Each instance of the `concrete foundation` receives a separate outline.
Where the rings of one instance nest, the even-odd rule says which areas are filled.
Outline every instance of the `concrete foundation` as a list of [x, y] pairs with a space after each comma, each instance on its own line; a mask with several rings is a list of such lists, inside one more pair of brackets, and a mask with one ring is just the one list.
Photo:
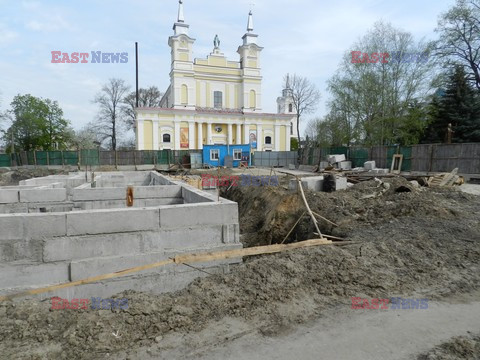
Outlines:
[[[155, 172], [126, 172], [122, 173], [75, 174], [67, 176], [54, 176], [23, 181], [19, 186], [0, 188], [0, 296], [23, 290], [77, 280], [160, 261], [181, 253], [193, 253], [240, 248], [237, 204], [222, 198], [218, 201], [216, 197], [185, 184], [173, 181]], [[145, 271], [116, 279], [70, 288], [46, 294], [42, 297], [60, 296], [67, 298], [106, 297], [127, 289], [159, 293], [179, 289], [203, 273], [180, 265]], [[242, 259], [231, 259], [223, 261], [197, 265], [211, 272], [227, 272], [231, 264], [238, 263]], [[127, 207], [127, 186], [133, 186], [133, 207]]]

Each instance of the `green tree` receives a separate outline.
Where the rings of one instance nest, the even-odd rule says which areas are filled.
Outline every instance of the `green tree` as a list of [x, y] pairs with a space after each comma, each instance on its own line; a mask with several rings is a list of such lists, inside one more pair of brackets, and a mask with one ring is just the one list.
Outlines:
[[[156, 86], [152, 86], [148, 88], [139, 88], [139, 107], [159, 107], [163, 94]], [[136, 92], [132, 92], [124, 97], [123, 102], [127, 105], [124, 109], [127, 117], [126, 120], [128, 130], [133, 129], [135, 125], [136, 116], [135, 112], [136, 104]]]
[[122, 127], [126, 126], [126, 122], [127, 116], [125, 112], [124, 96], [128, 93], [129, 89], [124, 80], [112, 78], [107, 82], [109, 83], [103, 85], [101, 92], [96, 95], [93, 102], [99, 105], [99, 111], [96, 124], [95, 125], [95, 129], [101, 137], [101, 142], [109, 140], [111, 150], [117, 150], [117, 138], [121, 133]]
[[[329, 109], [328, 119], [338, 136], [338, 130], [342, 135], [344, 144], [359, 143], [374, 145], [404, 144], [412, 141], [411, 133], [406, 131], [407, 127], [421, 128], [421, 123], [425, 121], [419, 112], [412, 112], [411, 105], [422, 102], [432, 90], [432, 83], [436, 79], [434, 69], [435, 62], [428, 58], [430, 45], [414, 41], [413, 35], [382, 22], [377, 22], [369, 32], [358, 40], [344, 56], [337, 72], [328, 82], [328, 88], [332, 96], [328, 105]], [[361, 62], [356, 61], [353, 56], [361, 52]], [[363, 54], [369, 54], [368, 61]]]
[[436, 31], [440, 34], [439, 39], [435, 44], [435, 54], [447, 63], [447, 65], [458, 65], [462, 66], [466, 74], [467, 81], [474, 83], [476, 87], [480, 92], [480, 0], [457, 0], [455, 5], [447, 12], [441, 16]]
[[450, 74], [445, 91], [438, 91], [431, 102], [430, 111], [431, 118], [423, 142], [446, 142], [449, 124], [451, 124], [453, 132], [452, 137], [452, 142], [480, 142], [480, 95], [469, 81], [463, 67], [457, 66], [454, 71]]
[[4, 138], [7, 143], [7, 149], [24, 150], [36, 150], [40, 149], [44, 150], [65, 149], [69, 140], [70, 132], [68, 120], [64, 119], [62, 110], [56, 101], [52, 101], [49, 99], [43, 99], [27, 94], [15, 96], [11, 104], [11, 108], [8, 112], [8, 116], [11, 120], [11, 126], [4, 133]]

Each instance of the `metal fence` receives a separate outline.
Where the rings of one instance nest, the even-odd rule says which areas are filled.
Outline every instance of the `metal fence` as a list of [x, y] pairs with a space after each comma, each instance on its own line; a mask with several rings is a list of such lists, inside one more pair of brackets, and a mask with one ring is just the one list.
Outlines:
[[273, 167], [286, 167], [290, 164], [298, 164], [298, 153], [294, 151], [263, 152], [259, 151], [255, 151], [253, 156], [252, 163], [254, 166]]
[[148, 165], [190, 164], [190, 153], [202, 153], [202, 150], [186, 150], [176, 151], [170, 150], [148, 151], [139, 151], [135, 150], [125, 151], [100, 151], [96, 149], [84, 149], [77, 151], [25, 151], [13, 154], [0, 154], [0, 167], [25, 166], [125, 166]]
[[378, 168], [390, 168], [394, 154], [403, 154], [402, 171], [437, 172], [448, 172], [458, 167], [460, 173], [467, 174], [480, 174], [480, 143], [466, 143], [464, 144], [426, 144], [410, 146], [384, 146], [362, 147], [357, 146], [347, 147], [321, 148], [308, 148], [302, 149], [301, 164], [308, 165], [317, 165], [321, 161], [325, 161], [330, 154], [344, 154], [354, 167], [362, 167], [365, 161], [374, 160]]

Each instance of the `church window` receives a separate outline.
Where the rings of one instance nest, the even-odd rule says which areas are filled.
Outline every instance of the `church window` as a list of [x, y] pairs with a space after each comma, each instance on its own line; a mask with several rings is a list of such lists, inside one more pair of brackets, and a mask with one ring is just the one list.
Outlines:
[[171, 142], [171, 138], [170, 134], [164, 134], [163, 137], [163, 143], [169, 143]]
[[188, 89], [187, 85], [183, 84], [181, 87], [181, 104], [183, 105], [187, 105], [188, 103]]
[[266, 136], [265, 139], [265, 143], [266, 145], [270, 145], [272, 144], [272, 140], [271, 136]]
[[251, 109], [255, 109], [256, 107], [256, 92], [254, 90], [250, 90], [250, 107]]
[[290, 103], [289, 106], [289, 111], [290, 113], [293, 112], [293, 104]]
[[223, 95], [221, 91], [214, 91], [214, 108], [222, 108], [222, 99]]

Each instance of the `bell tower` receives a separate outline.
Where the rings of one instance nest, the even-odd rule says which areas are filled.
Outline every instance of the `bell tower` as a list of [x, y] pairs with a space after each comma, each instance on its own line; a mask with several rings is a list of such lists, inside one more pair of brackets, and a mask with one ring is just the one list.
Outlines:
[[194, 79], [194, 72], [193, 45], [196, 39], [189, 37], [189, 25], [185, 23], [183, 0], [179, 0], [179, 5], [177, 21], [173, 25], [174, 35], [169, 37], [168, 43], [171, 49], [171, 69], [170, 76], [171, 80], [170, 91], [171, 96], [169, 101], [170, 107], [195, 110], [195, 105], [196, 83]]

